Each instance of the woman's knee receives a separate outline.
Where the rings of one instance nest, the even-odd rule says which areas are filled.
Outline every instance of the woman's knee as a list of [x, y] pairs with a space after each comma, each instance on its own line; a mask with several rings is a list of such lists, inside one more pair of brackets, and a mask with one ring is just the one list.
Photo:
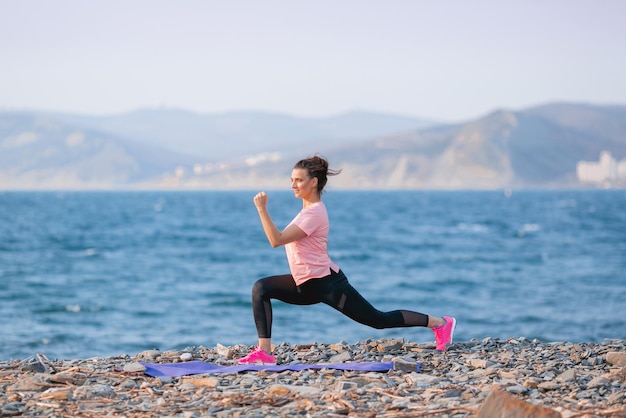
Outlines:
[[258, 279], [254, 284], [252, 288], [252, 297], [255, 298], [263, 298], [267, 290], [267, 288], [264, 283], [262, 279]]

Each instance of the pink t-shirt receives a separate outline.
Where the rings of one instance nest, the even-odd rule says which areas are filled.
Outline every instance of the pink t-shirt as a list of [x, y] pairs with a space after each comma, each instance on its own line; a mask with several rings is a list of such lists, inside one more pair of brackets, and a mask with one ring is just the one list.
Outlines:
[[285, 249], [291, 273], [295, 281], [298, 286], [310, 279], [324, 277], [330, 274], [330, 269], [336, 272], [339, 272], [339, 267], [331, 261], [327, 251], [327, 240], [329, 228], [329, 222], [327, 212], [324, 203], [320, 201], [313, 204], [306, 208], [302, 209], [290, 224], [294, 224], [304, 231], [308, 235], [299, 240], [286, 244]]

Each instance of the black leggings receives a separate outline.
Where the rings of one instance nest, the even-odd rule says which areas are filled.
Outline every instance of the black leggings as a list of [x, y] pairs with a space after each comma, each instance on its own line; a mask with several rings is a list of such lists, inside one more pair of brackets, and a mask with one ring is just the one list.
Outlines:
[[383, 312], [376, 309], [353, 288], [341, 270], [337, 273], [331, 270], [331, 274], [322, 278], [309, 280], [297, 287], [291, 274], [266, 277], [257, 281], [252, 288], [252, 295], [253, 313], [259, 338], [271, 338], [272, 316], [271, 299], [276, 299], [290, 304], [301, 305], [310, 305], [322, 302], [334, 308], [350, 318], [360, 323], [377, 329], [420, 326], [425, 328], [428, 324], [428, 315], [406, 310], [398, 310]]

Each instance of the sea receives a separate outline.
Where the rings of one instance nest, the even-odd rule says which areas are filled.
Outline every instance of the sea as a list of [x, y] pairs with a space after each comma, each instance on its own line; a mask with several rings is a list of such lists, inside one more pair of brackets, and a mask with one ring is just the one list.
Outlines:
[[[256, 191], [219, 191], [25, 192], [0, 192], [0, 360], [25, 359], [41, 353], [51, 359], [81, 359], [136, 354], [146, 349], [181, 350], [189, 347], [225, 345], [253, 345], [257, 342], [249, 291], [258, 278], [289, 272], [283, 248], [271, 248], [263, 232], [252, 200]], [[600, 342], [606, 339], [626, 339], [626, 190], [422, 191], [349, 191], [329, 189], [323, 196], [330, 216], [329, 253], [358, 291], [380, 310], [408, 309], [436, 316], [450, 315], [458, 318], [455, 340], [526, 338], [549, 342]], [[354, 322], [325, 305], [293, 306], [274, 301], [273, 342], [294, 344], [346, 342], [350, 344], [372, 338], [398, 338], [421, 343], [435, 340], [427, 328], [373, 329]], [[302, 206], [290, 191], [268, 191], [270, 212], [278, 228], [286, 226]]]

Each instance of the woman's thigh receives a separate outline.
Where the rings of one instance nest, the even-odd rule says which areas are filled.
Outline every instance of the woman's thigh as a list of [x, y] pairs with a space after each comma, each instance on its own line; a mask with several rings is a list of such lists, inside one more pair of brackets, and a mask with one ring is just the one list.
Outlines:
[[306, 291], [296, 285], [292, 275], [288, 274], [286, 275], [281, 275], [268, 277], [261, 279], [257, 282], [261, 287], [263, 296], [269, 298], [279, 300], [286, 303], [298, 305], [308, 305], [318, 303], [322, 300], [316, 292]]

